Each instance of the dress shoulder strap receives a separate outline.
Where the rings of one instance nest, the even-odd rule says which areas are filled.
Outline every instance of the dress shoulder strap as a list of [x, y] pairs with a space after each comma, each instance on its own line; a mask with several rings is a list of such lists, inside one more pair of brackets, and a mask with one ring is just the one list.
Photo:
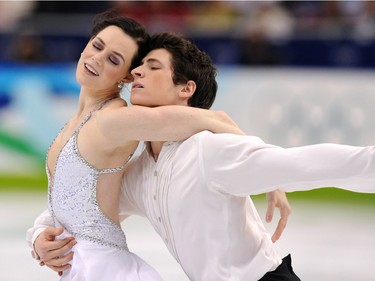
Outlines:
[[76, 135], [79, 131], [80, 131], [83, 126], [91, 117], [93, 113], [99, 110], [105, 106], [108, 102], [114, 99], [115, 98], [111, 98], [103, 102], [97, 106], [91, 111], [90, 111], [78, 127], [75, 132]]

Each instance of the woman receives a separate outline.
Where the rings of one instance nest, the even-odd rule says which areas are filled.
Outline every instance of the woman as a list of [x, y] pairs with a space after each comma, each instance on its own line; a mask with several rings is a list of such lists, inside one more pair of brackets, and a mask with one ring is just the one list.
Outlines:
[[[147, 50], [148, 35], [142, 26], [130, 19], [105, 13], [98, 17], [94, 26], [92, 36], [82, 53], [77, 65], [76, 77], [81, 87], [77, 112], [66, 124], [51, 145], [47, 153], [46, 168], [49, 181], [48, 205], [55, 224], [65, 229], [63, 236], [73, 235], [78, 242], [73, 249], [74, 253], [71, 268], [63, 273], [62, 280], [161, 280], [160, 276], [140, 258], [128, 251], [125, 236], [121, 229], [118, 214], [120, 183], [125, 165], [138, 145], [138, 140], [177, 140], [184, 139], [199, 131], [206, 129], [216, 132], [238, 132], [232, 122], [225, 114], [190, 107], [170, 106], [150, 108], [136, 106], [126, 107], [125, 101], [120, 98], [120, 87], [125, 83], [131, 82], [130, 70], [139, 60]], [[180, 91], [184, 91], [184, 85], [178, 85]]]

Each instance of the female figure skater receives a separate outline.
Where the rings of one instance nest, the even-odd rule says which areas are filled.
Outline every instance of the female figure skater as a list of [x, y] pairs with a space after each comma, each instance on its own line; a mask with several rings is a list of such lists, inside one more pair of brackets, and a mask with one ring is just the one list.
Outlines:
[[[76, 77], [81, 87], [77, 112], [66, 124], [51, 145], [46, 156], [46, 170], [49, 182], [48, 201], [48, 208], [56, 227], [65, 228], [61, 237], [74, 236], [77, 242], [73, 249], [74, 254], [70, 269], [64, 272], [61, 280], [112, 280], [162, 280], [157, 272], [137, 256], [128, 251], [125, 236], [120, 226], [118, 212], [120, 185], [125, 165], [138, 145], [139, 140], [159, 141], [172, 140], [181, 140], [205, 129], [217, 132], [240, 132], [224, 113], [183, 106], [165, 106], [154, 108], [135, 106], [127, 107], [125, 101], [120, 96], [120, 86], [131, 81], [130, 71], [139, 61], [147, 51], [148, 35], [142, 26], [129, 18], [114, 16], [108, 13], [98, 16], [94, 25], [92, 35], [77, 64]], [[179, 85], [179, 91], [186, 91], [185, 85]]]

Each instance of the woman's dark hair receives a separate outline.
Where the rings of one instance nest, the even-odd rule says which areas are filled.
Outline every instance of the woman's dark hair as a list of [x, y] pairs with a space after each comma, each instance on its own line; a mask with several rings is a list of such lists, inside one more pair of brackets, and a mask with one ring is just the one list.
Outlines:
[[209, 56], [203, 51], [199, 50], [197, 46], [188, 40], [181, 37], [180, 35], [172, 33], [159, 33], [151, 36], [150, 46], [150, 50], [161, 49], [165, 49], [171, 54], [172, 60], [171, 62], [173, 75], [172, 79], [175, 85], [183, 84], [192, 79], [196, 84], [196, 90], [192, 97], [188, 101], [188, 106], [203, 108], [207, 109], [211, 107], [215, 99], [218, 86], [216, 80], [216, 70]]
[[136, 67], [140, 64], [143, 57], [148, 53], [149, 49], [149, 43], [150, 37], [143, 25], [132, 19], [127, 17], [121, 16], [116, 13], [114, 9], [111, 9], [96, 15], [93, 20], [93, 26], [91, 34], [91, 38], [95, 37], [96, 35], [104, 29], [109, 26], [116, 26], [122, 29], [124, 33], [128, 35], [134, 39], [138, 46], [138, 51], [135, 55], [132, 61], [130, 70]]

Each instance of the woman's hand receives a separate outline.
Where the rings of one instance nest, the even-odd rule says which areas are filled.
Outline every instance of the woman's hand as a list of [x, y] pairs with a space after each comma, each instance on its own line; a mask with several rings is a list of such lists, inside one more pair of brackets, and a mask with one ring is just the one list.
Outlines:
[[216, 110], [218, 111], [212, 111], [214, 118], [218, 120], [217, 121], [222, 123], [223, 124], [218, 123], [217, 126], [217, 130], [212, 130], [213, 133], [231, 133], [239, 135], [245, 135], [245, 134], [237, 125], [226, 112], [221, 110]]

